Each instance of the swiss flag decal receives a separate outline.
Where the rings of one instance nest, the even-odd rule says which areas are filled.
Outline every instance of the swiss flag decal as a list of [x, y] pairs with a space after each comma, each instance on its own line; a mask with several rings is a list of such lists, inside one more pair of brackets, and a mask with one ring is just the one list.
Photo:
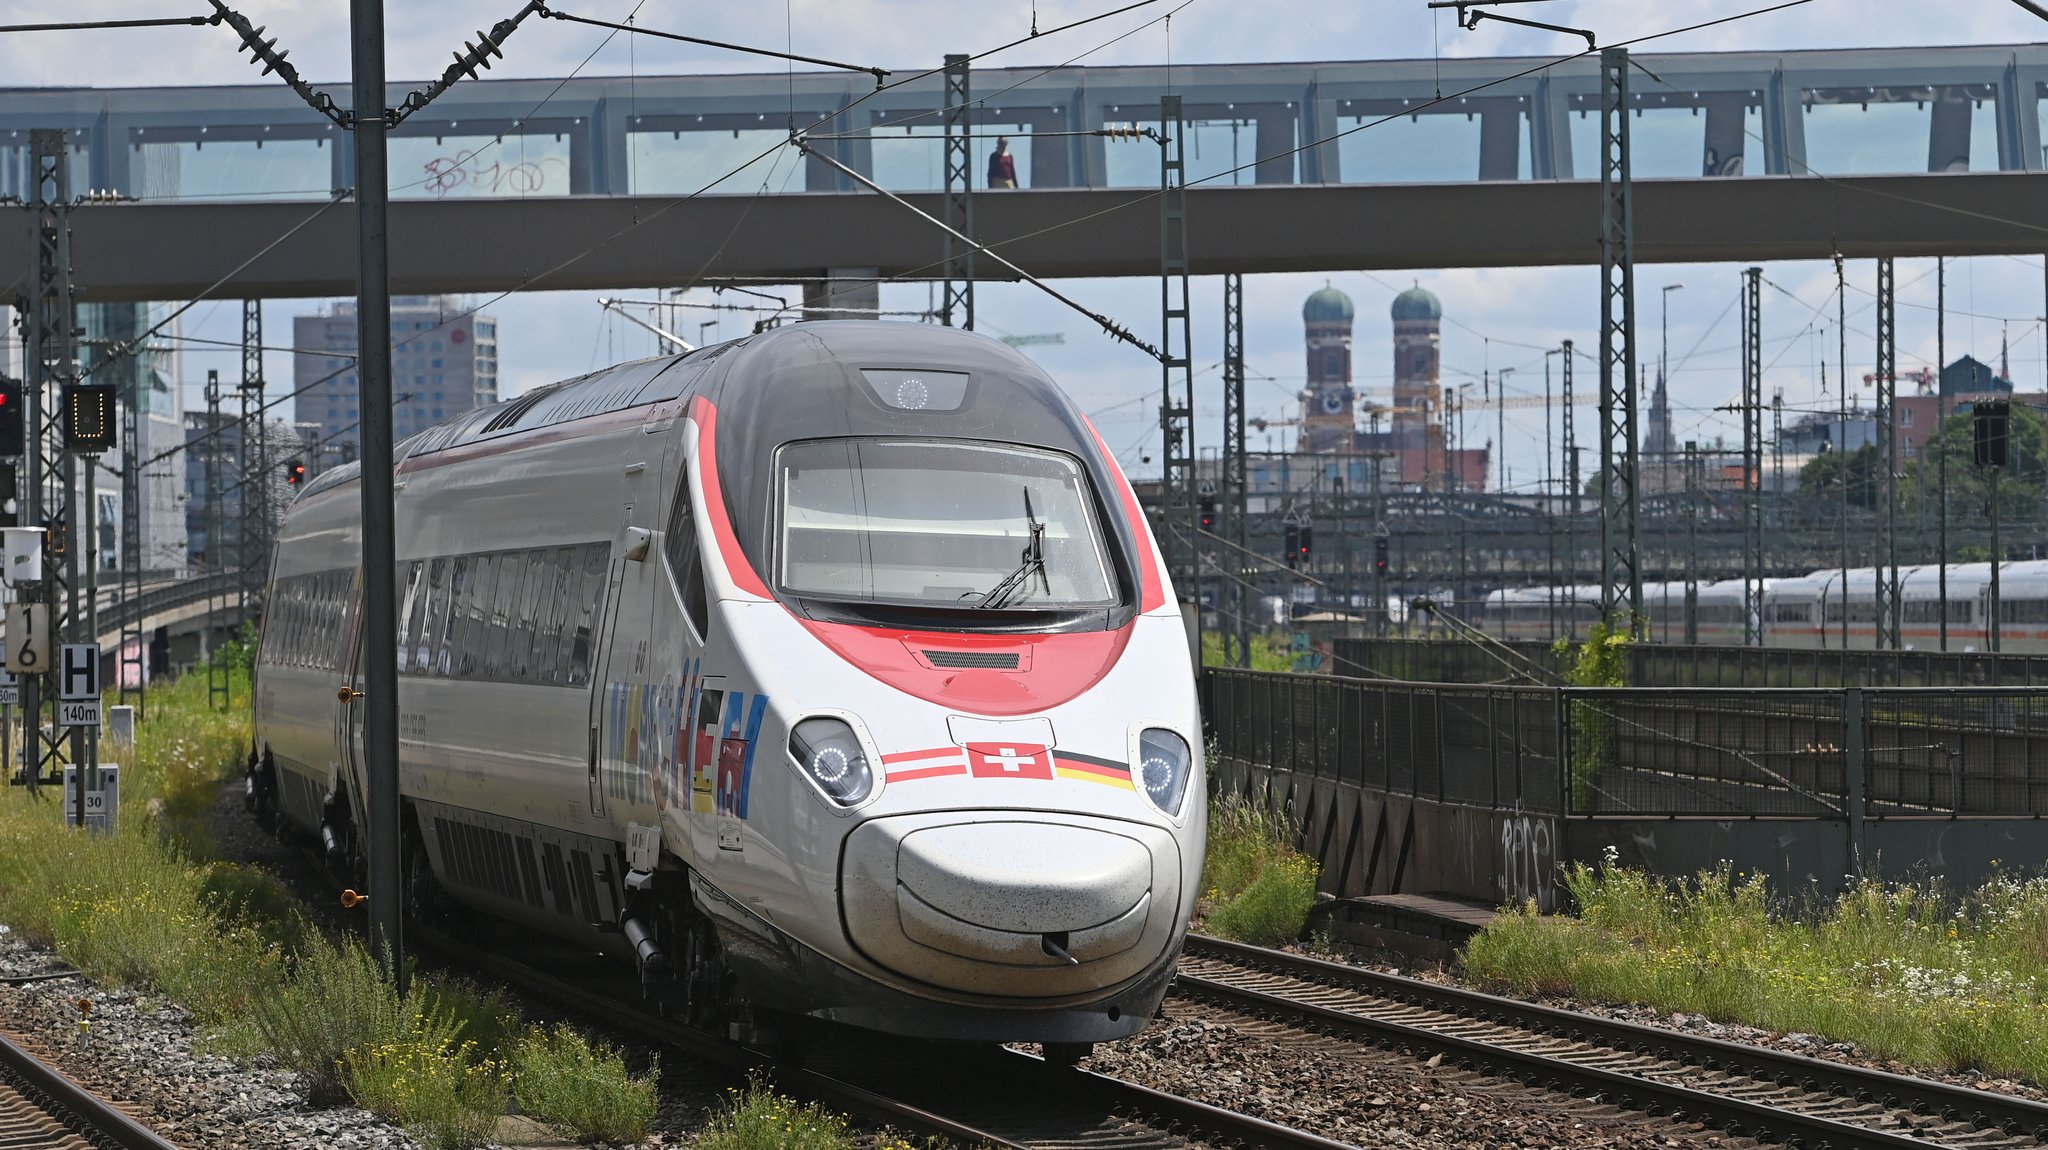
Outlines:
[[1049, 780], [1053, 779], [1052, 758], [1049, 746], [1030, 744], [967, 743], [966, 748], [969, 766], [973, 777], [1021, 778]]

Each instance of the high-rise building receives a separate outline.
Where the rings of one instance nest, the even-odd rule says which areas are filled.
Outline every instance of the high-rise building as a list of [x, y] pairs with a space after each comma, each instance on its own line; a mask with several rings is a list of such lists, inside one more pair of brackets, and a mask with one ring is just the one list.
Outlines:
[[[496, 323], [492, 317], [466, 312], [452, 296], [403, 296], [392, 299], [391, 317], [394, 442], [480, 406], [497, 402], [498, 378]], [[308, 467], [314, 471], [357, 456], [360, 442], [359, 378], [353, 358], [357, 345], [357, 318], [354, 301], [343, 301], [320, 313], [294, 318], [296, 422], [316, 426], [318, 439], [309, 444]]]

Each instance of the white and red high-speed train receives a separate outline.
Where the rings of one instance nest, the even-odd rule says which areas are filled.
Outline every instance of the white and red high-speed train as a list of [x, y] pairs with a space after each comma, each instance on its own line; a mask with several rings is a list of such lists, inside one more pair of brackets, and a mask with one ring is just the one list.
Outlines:
[[[1086, 418], [1032, 362], [992, 340], [942, 328], [857, 320], [798, 324], [685, 354], [625, 364], [483, 409], [409, 439], [397, 449], [400, 758], [409, 890], [635, 958], [648, 985], [706, 1025], [754, 1025], [800, 1015], [920, 1036], [1082, 1045], [1140, 1030], [1163, 997], [1193, 907], [1205, 842], [1205, 784], [1193, 671], [1176, 598], [1132, 489]], [[297, 500], [278, 537], [260, 651], [250, 801], [261, 817], [322, 838], [337, 865], [360, 865], [362, 710], [337, 690], [363, 684], [358, 470], [352, 464], [320, 475]]]

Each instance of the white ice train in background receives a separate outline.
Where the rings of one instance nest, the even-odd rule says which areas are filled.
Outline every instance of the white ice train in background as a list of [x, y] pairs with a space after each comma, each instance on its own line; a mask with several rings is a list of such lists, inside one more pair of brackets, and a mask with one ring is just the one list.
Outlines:
[[[397, 448], [400, 763], [408, 898], [421, 909], [444, 898], [636, 961], [648, 989], [705, 1026], [775, 1029], [795, 1016], [951, 1039], [1042, 1042], [1062, 1057], [1145, 1026], [1166, 990], [1193, 907], [1205, 845], [1205, 784], [1193, 671], [1176, 599], [1132, 489], [1088, 421], [1036, 365], [995, 341], [942, 328], [861, 321], [798, 324], [685, 354], [627, 364], [523, 395], [414, 436]], [[298, 497], [278, 538], [259, 658], [250, 806], [281, 830], [319, 836], [336, 866], [361, 866], [362, 706], [344, 696], [363, 685], [358, 468], [323, 473]]]
[[[1848, 649], [1876, 649], [1878, 572], [1870, 567], [1846, 571], [1823, 569], [1801, 577], [1764, 579], [1760, 626], [1764, 647], [1843, 649], [1845, 617]], [[1599, 617], [1600, 588], [1596, 586], [1508, 588], [1490, 593], [1483, 602], [1486, 632], [1510, 639], [1546, 640], [1561, 635], [1581, 636]], [[2003, 562], [1999, 574], [1999, 651], [2013, 654], [2048, 654], [2048, 560]], [[1950, 564], [1947, 569], [1947, 651], [1989, 652], [1991, 620], [1990, 563]], [[1900, 638], [1904, 648], [1926, 651], [1940, 650], [1942, 585], [1939, 565], [1900, 567]], [[1744, 584], [1740, 579], [1698, 583], [1694, 608], [1699, 643], [1740, 645], [1745, 642]], [[1685, 640], [1685, 584], [1667, 581], [1643, 587], [1650, 642], [1681, 643]]]

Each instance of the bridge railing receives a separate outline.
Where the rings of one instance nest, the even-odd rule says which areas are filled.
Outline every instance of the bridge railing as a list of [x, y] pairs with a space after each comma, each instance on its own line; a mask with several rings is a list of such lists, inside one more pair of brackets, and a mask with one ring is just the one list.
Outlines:
[[[1640, 643], [1625, 653], [1629, 685], [1645, 687], [1792, 688], [1879, 688], [2048, 686], [2048, 656], [1976, 652], [1841, 650]], [[1463, 640], [1340, 637], [1333, 641], [1333, 663], [1338, 673], [1437, 683], [1495, 683], [1517, 679], [1516, 668], [1532, 665], [1553, 676], [1561, 675], [1569, 660], [1545, 642], [1495, 640], [1512, 655]]]
[[101, 606], [97, 615], [97, 624], [103, 639], [109, 635], [118, 635], [122, 628], [141, 624], [154, 616], [211, 599], [218, 599], [231, 604], [239, 603], [244, 588], [240, 571], [226, 570], [175, 583], [147, 588], [136, 598], [114, 600]]
[[1718, 689], [1574, 688], [1416, 683], [1208, 668], [1201, 679], [1215, 753], [1224, 759], [1379, 792], [1476, 807], [1598, 817], [1886, 819], [1977, 816], [2048, 817], [2048, 696], [2025, 688], [1832, 688]]

